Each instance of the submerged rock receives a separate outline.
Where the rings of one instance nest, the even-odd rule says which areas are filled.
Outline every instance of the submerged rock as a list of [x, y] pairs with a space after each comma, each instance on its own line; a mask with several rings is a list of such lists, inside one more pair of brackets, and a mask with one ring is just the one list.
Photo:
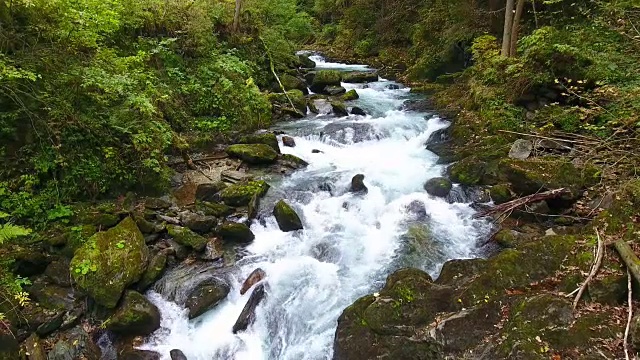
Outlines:
[[364, 194], [368, 193], [368, 189], [364, 183], [364, 178], [366, 177], [362, 174], [356, 174], [352, 179], [350, 188], [349, 192], [360, 194]]
[[274, 163], [277, 158], [278, 154], [271, 146], [263, 144], [238, 144], [227, 147], [226, 152], [233, 157], [238, 158], [247, 163], [255, 165], [261, 165]]
[[160, 327], [160, 313], [157, 307], [139, 293], [134, 291], [127, 291], [124, 296], [122, 303], [114, 315], [107, 320], [106, 328], [118, 334], [132, 336], [145, 336], [150, 334]]
[[167, 225], [168, 234], [179, 244], [190, 247], [196, 251], [202, 251], [207, 243], [207, 239], [200, 235], [187, 228], [174, 225]]
[[245, 331], [255, 320], [255, 311], [257, 307], [264, 298], [266, 294], [265, 291], [265, 284], [259, 284], [254, 290], [233, 327], [232, 330], [234, 334], [236, 334], [241, 331]]
[[211, 279], [198, 284], [188, 295], [185, 305], [189, 312], [189, 319], [195, 318], [203, 314], [218, 305], [221, 301], [225, 299], [230, 291], [229, 285], [217, 279]]
[[254, 195], [261, 197], [265, 195], [269, 188], [269, 185], [263, 181], [250, 181], [232, 185], [220, 192], [221, 201], [227, 205], [232, 206], [245, 206], [249, 204]]
[[244, 282], [240, 290], [240, 294], [243, 295], [252, 287], [259, 282], [263, 280], [266, 276], [266, 275], [265, 271], [260, 268], [257, 268], [250, 274]]
[[242, 223], [230, 222], [225, 222], [219, 227], [217, 231], [224, 241], [244, 243], [252, 242], [255, 238], [255, 236], [248, 226]]
[[71, 262], [71, 274], [78, 287], [87, 293], [98, 303], [108, 308], [115, 307], [125, 288], [139, 280], [146, 269], [149, 254], [142, 234], [132, 218], [128, 217], [115, 227], [105, 232], [100, 232], [94, 235], [80, 248], [76, 252]]
[[450, 180], [442, 177], [439, 177], [430, 179], [425, 183], [424, 187], [428, 194], [438, 197], [446, 197], [452, 189], [452, 184]]
[[293, 208], [289, 205], [283, 200], [281, 200], [274, 206], [273, 214], [277, 221], [279, 227], [281, 231], [287, 232], [299, 230], [304, 229], [300, 218]]
[[360, 107], [354, 106], [353, 108], [352, 106], [351, 113], [353, 115], [366, 116], [366, 112], [362, 109]]

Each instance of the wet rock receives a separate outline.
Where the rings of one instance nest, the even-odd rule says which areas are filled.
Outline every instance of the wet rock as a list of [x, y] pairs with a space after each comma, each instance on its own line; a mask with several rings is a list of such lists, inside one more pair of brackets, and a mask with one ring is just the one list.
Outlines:
[[378, 76], [377, 72], [345, 72], [342, 77], [342, 81], [346, 83], [361, 83], [374, 82], [378, 81]]
[[101, 352], [97, 345], [92, 340], [89, 334], [88, 334], [79, 326], [60, 335], [60, 339], [49, 352], [47, 356], [47, 360], [76, 360], [80, 359], [87, 360], [99, 360]]
[[162, 252], [158, 252], [153, 256], [149, 262], [148, 266], [141, 279], [137, 285], [137, 289], [142, 292], [146, 291], [150, 286], [158, 280], [164, 271], [167, 263], [167, 257], [166, 253]]
[[[304, 95], [308, 94], [308, 87], [305, 81], [294, 76], [287, 74], [283, 74], [280, 78], [282, 85], [286, 91], [295, 90], [300, 90]], [[278, 83], [277, 89], [279, 93], [282, 91]]]
[[385, 87], [385, 88], [391, 90], [399, 90], [400, 88], [400, 86], [395, 84], [390, 84]]
[[224, 241], [244, 243], [248, 243], [254, 240], [255, 236], [248, 226], [242, 223], [230, 222], [225, 222], [219, 227], [217, 231]]
[[403, 251], [406, 255], [404, 261], [407, 266], [421, 266], [427, 263], [434, 264], [446, 260], [446, 255], [445, 250], [441, 243], [434, 238], [429, 227], [425, 224], [413, 224], [408, 228], [406, 233], [402, 235], [400, 239], [403, 247]]
[[375, 131], [371, 124], [360, 122], [340, 122], [338, 123], [332, 123], [325, 126], [321, 134], [323, 134], [334, 140], [341, 142], [351, 142], [356, 143], [368, 140], [378, 139], [378, 135]]
[[256, 194], [255, 193], [247, 207], [247, 216], [249, 220], [256, 218], [258, 214], [260, 203], [261, 197]]
[[321, 70], [317, 71], [313, 77], [310, 88], [314, 93], [325, 93], [325, 88], [328, 86], [340, 86], [341, 82], [341, 73], [337, 71], [329, 70]]
[[273, 214], [277, 221], [279, 227], [281, 231], [287, 232], [299, 230], [304, 229], [300, 218], [293, 208], [289, 205], [283, 200], [281, 200], [274, 206]]
[[215, 183], [209, 183], [199, 184], [196, 190], [195, 199], [201, 201], [215, 201], [215, 195], [228, 186], [223, 182], [217, 182]]
[[57, 285], [65, 287], [71, 286], [71, 276], [69, 271], [70, 261], [65, 259], [61, 259], [56, 261], [51, 262], [46, 268], [44, 273], [50, 281]]
[[359, 99], [359, 95], [355, 89], [353, 89], [346, 92], [346, 93], [341, 96], [341, 100], [344, 101], [350, 101]]
[[284, 164], [285, 165], [293, 169], [297, 169], [308, 166], [309, 164], [304, 160], [294, 155], [290, 154], [282, 154], [281, 157]]
[[117, 334], [131, 336], [145, 336], [150, 334], [160, 327], [160, 314], [158, 308], [138, 292], [132, 291], [127, 291], [124, 296], [121, 304], [115, 314], [108, 319], [106, 327]]
[[164, 231], [164, 226], [152, 222], [147, 220], [142, 214], [136, 214], [134, 217], [136, 224], [140, 230], [143, 234], [155, 234]]
[[240, 159], [245, 162], [251, 164], [256, 165], [273, 164], [277, 158], [278, 154], [272, 147], [262, 144], [237, 144], [227, 147], [226, 152], [231, 156]]
[[331, 101], [332, 110], [335, 115], [338, 116], [348, 116], [348, 112], [344, 103], [343, 102], [335, 101]]
[[627, 298], [627, 283], [626, 276], [619, 274], [610, 274], [603, 277], [596, 278], [588, 284], [588, 292], [592, 301], [607, 305], [611, 305], [614, 306], [622, 304]]
[[100, 232], [94, 235], [80, 248], [76, 252], [71, 262], [72, 276], [77, 286], [88, 294], [98, 303], [108, 308], [115, 307], [125, 288], [139, 280], [146, 269], [149, 254], [142, 234], [132, 218], [128, 217], [115, 227], [105, 232]]
[[212, 216], [218, 218], [223, 218], [232, 214], [233, 214], [234, 210], [233, 208], [224, 204], [213, 202], [200, 201], [196, 203], [196, 209], [204, 214], [208, 216]]
[[287, 147], [295, 147], [296, 145], [294, 138], [289, 136], [283, 136], [282, 139], [283, 145]]
[[173, 206], [172, 202], [167, 199], [163, 198], [146, 198], [144, 201], [145, 207], [148, 209], [157, 210], [161, 210], [168, 209], [172, 206]]
[[219, 304], [223, 300], [225, 299], [230, 291], [230, 287], [225, 283], [216, 279], [211, 279], [197, 285], [188, 295], [185, 305], [189, 312], [189, 319], [195, 318], [205, 313]]
[[344, 87], [340, 86], [328, 86], [324, 89], [324, 93], [325, 93], [332, 96], [336, 96], [346, 94], [346, 90]]
[[167, 240], [167, 241], [170, 246], [171, 253], [177, 258], [177, 259], [182, 260], [188, 257], [190, 253], [190, 249], [186, 246], [180, 244], [174, 240], [172, 239]]
[[221, 259], [224, 257], [224, 253], [223, 244], [221, 240], [217, 238], [211, 238], [207, 243], [204, 252], [200, 257], [200, 259], [210, 261]]
[[171, 360], [187, 360], [187, 358], [181, 350], [177, 349], [174, 349], [170, 351], [170, 354]]
[[225, 204], [231, 206], [245, 206], [249, 204], [254, 195], [261, 197], [265, 195], [269, 188], [269, 185], [263, 181], [251, 181], [232, 185], [220, 192], [221, 201]]
[[329, 101], [325, 99], [315, 99], [310, 101], [316, 109], [317, 110], [316, 114], [326, 115], [331, 113], [332, 109], [331, 105]]
[[512, 158], [522, 160], [526, 159], [530, 156], [533, 149], [533, 145], [530, 140], [517, 139], [513, 144], [509, 152], [509, 157]]
[[304, 78], [307, 83], [308, 84], [312, 84], [314, 79], [316, 75], [316, 72], [314, 71], [309, 71], [311, 72], [307, 72], [304, 76]]
[[232, 329], [233, 333], [236, 334], [241, 331], [245, 331], [255, 320], [255, 312], [256, 308], [264, 298], [266, 294], [265, 291], [265, 284], [259, 284], [253, 291], [250, 297], [237, 320]]
[[200, 233], [207, 233], [217, 226], [218, 221], [216, 217], [187, 212], [181, 216], [181, 221], [185, 226], [193, 231]]
[[446, 197], [452, 189], [452, 185], [451, 181], [445, 178], [440, 177], [430, 179], [425, 183], [424, 188], [427, 192], [429, 194], [433, 196], [440, 197]]
[[259, 282], [263, 280], [266, 276], [266, 275], [265, 271], [260, 268], [257, 268], [250, 274], [244, 282], [240, 290], [240, 294], [243, 295], [252, 287]]
[[364, 194], [368, 193], [368, 189], [364, 183], [364, 178], [366, 177], [362, 174], [356, 174], [352, 179], [350, 189], [349, 191], [353, 193], [360, 194]]
[[312, 60], [310, 59], [308, 55], [304, 54], [300, 54], [299, 56], [298, 54], [298, 59], [301, 65], [301, 67], [308, 69], [312, 69], [316, 67], [316, 63]]
[[418, 221], [425, 221], [430, 217], [427, 213], [425, 205], [422, 201], [418, 200], [414, 200], [409, 204], [407, 205], [406, 210], [412, 216], [413, 220]]
[[320, 150], [316, 149], [312, 149], [311, 153], [312, 151], [312, 154], [324, 153]]
[[489, 191], [491, 198], [496, 205], [502, 204], [512, 200], [514, 197], [512, 193], [508, 184], [499, 184], [491, 187]]
[[160, 360], [161, 358], [160, 354], [152, 351], [140, 350], [135, 349], [131, 348], [133, 349], [128, 349], [118, 354], [118, 360]]
[[167, 225], [168, 234], [179, 244], [189, 247], [197, 251], [202, 251], [206, 245], [207, 239], [200, 235], [199, 235], [187, 228], [174, 225]]
[[353, 115], [366, 116], [366, 113], [362, 108], [355, 106], [353, 108], [352, 106], [351, 113]]
[[[26, 357], [27, 355], [27, 360], [47, 360], [46, 352], [44, 350], [42, 346], [41, 340], [37, 334], [31, 334], [23, 344]], [[0, 359], [2, 359], [2, 352], [0, 349]], [[18, 359], [18, 357], [15, 358]]]
[[270, 146], [272, 149], [278, 153], [280, 153], [280, 149], [276, 135], [272, 133], [262, 133], [260, 134], [256, 134], [243, 136], [240, 140], [239, 144], [262, 144]]

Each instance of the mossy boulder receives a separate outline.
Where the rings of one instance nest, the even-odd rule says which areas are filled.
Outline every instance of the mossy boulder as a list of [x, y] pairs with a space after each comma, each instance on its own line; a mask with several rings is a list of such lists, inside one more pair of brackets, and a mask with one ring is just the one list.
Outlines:
[[273, 214], [276, 220], [281, 231], [285, 232], [289, 232], [303, 229], [302, 221], [294, 209], [283, 200], [281, 200], [274, 206]]
[[341, 73], [337, 71], [331, 70], [321, 70], [316, 72], [312, 82], [310, 88], [314, 93], [324, 93], [326, 86], [340, 86], [341, 82]]
[[286, 166], [287, 165], [292, 168], [297, 169], [308, 166], [310, 164], [309, 163], [302, 159], [294, 155], [290, 154], [284, 154], [281, 156], [283, 163], [284, 161]]
[[509, 201], [514, 198], [512, 193], [508, 184], [499, 184], [491, 187], [489, 191], [490, 192], [490, 196], [493, 201], [496, 205], [504, 203]]
[[228, 187], [219, 193], [220, 198], [223, 203], [229, 206], [245, 206], [249, 204], [254, 195], [261, 197], [265, 195], [269, 188], [269, 185], [264, 181], [252, 181], [235, 184]]
[[302, 67], [308, 69], [312, 69], [316, 67], [316, 63], [312, 60], [310, 59], [308, 55], [303, 54], [299, 54], [301, 55], [298, 55], [298, 59], [301, 66]]
[[217, 279], [212, 279], [197, 285], [188, 295], [185, 306], [189, 311], [189, 319], [195, 318], [203, 314], [217, 305], [226, 298], [230, 291], [229, 285]]
[[167, 254], [160, 252], [153, 256], [149, 262], [148, 266], [141, 279], [137, 285], [137, 289], [142, 292], [146, 290], [158, 280], [164, 271], [166, 267], [167, 261]]
[[497, 178], [498, 160], [491, 158], [483, 158], [476, 156], [469, 156], [453, 164], [449, 170], [451, 180], [457, 183], [468, 186], [479, 185], [493, 185], [497, 183]]
[[261, 134], [256, 134], [243, 136], [240, 140], [240, 144], [262, 144], [270, 146], [274, 150], [278, 153], [280, 153], [280, 149], [279, 145], [278, 140], [275, 134], [271, 133], [263, 133]]
[[85, 244], [77, 250], [70, 264], [71, 275], [77, 286], [88, 294], [98, 303], [108, 308], [114, 308], [121, 296], [125, 288], [139, 280], [146, 269], [149, 254], [142, 234], [132, 218], [128, 217], [115, 227], [105, 232], [100, 232], [89, 238]]
[[[287, 109], [294, 112], [292, 115], [294, 117], [304, 117], [307, 113], [307, 100], [303, 92], [299, 90], [286, 91], [286, 95], [282, 94], [273, 93], [268, 95], [270, 102], [278, 107], [282, 108], [283, 110]], [[291, 109], [291, 103], [293, 104], [293, 109]], [[290, 104], [289, 100], [291, 100]]]
[[108, 319], [106, 327], [117, 334], [131, 336], [145, 336], [150, 334], [160, 327], [160, 313], [157, 307], [139, 293], [135, 291], [127, 291], [124, 296], [122, 303], [119, 307], [115, 314]]
[[227, 147], [226, 152], [231, 156], [242, 160], [247, 163], [255, 165], [260, 165], [271, 164], [276, 161], [278, 154], [271, 146], [263, 144], [235, 144]]
[[341, 100], [346, 101], [350, 101], [359, 99], [359, 95], [355, 89], [353, 89], [346, 92], [346, 93], [341, 96]]
[[337, 116], [348, 116], [348, 112], [346, 106], [343, 102], [335, 100], [330, 102], [332, 109], [333, 113]]
[[230, 222], [224, 222], [217, 230], [218, 234], [221, 236], [224, 241], [244, 243], [252, 242], [255, 238], [255, 236], [248, 226], [242, 223]]
[[438, 197], [446, 197], [450, 192], [452, 188], [452, 184], [450, 180], [446, 178], [441, 177], [437, 177], [428, 180], [425, 184], [424, 187], [428, 194]]
[[620, 273], [615, 274], [610, 274], [595, 279], [588, 284], [588, 294], [592, 301], [607, 305], [610, 305], [614, 306], [619, 305], [627, 299], [627, 283], [626, 276]]
[[216, 227], [218, 223], [217, 217], [207, 215], [203, 215], [196, 213], [189, 212], [181, 215], [181, 221], [185, 226], [193, 231], [200, 233], [208, 233], [212, 229]]
[[347, 91], [346, 88], [345, 88], [341, 86], [328, 86], [324, 88], [324, 93], [331, 96], [335, 96], [342, 95], [346, 94]]
[[283, 74], [285, 75], [280, 76], [280, 80], [285, 90], [285, 91], [296, 90], [303, 92], [303, 94], [308, 94], [308, 87], [305, 81], [294, 76], [287, 74]]
[[230, 215], [234, 212], [233, 208], [224, 204], [214, 202], [200, 201], [196, 201], [196, 207], [198, 211], [200, 211], [206, 215], [220, 218], [221, 217], [225, 217]]
[[201, 251], [206, 247], [207, 239], [200, 235], [199, 235], [188, 228], [175, 225], [167, 225], [168, 234], [180, 245], [187, 246], [197, 251]]
[[345, 72], [342, 76], [342, 81], [346, 83], [361, 83], [374, 82], [378, 81], [379, 77], [377, 72]]

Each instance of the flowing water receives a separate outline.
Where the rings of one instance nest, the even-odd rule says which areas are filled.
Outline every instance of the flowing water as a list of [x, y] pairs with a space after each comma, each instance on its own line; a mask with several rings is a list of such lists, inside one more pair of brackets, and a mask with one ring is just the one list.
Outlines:
[[[361, 98], [348, 105], [362, 107], [369, 115], [338, 118], [331, 115], [310, 115], [299, 121], [282, 124], [277, 128], [296, 138], [296, 148], [282, 147], [282, 151], [305, 159], [310, 165], [288, 177], [271, 181], [272, 188], [263, 203], [262, 219], [251, 224], [257, 239], [246, 248], [247, 255], [226, 275], [232, 286], [229, 297], [213, 310], [197, 319], [189, 321], [185, 310], [154, 292], [147, 294], [162, 312], [162, 327], [141, 348], [158, 351], [166, 360], [171, 349], [180, 348], [189, 360], [240, 359], [331, 359], [336, 321], [343, 310], [359, 297], [378, 290], [389, 273], [402, 266], [410, 265], [422, 268], [436, 277], [444, 260], [475, 256], [477, 242], [489, 231], [487, 223], [472, 219], [473, 211], [468, 204], [453, 203], [429, 196], [422, 188], [427, 179], [443, 175], [444, 167], [436, 164], [437, 156], [424, 148], [430, 134], [449, 125], [436, 116], [402, 109], [403, 103], [413, 96], [398, 83], [382, 80], [366, 85], [343, 84], [347, 89], [356, 88]], [[267, 296], [257, 309], [255, 323], [246, 331], [237, 335], [232, 334], [232, 327], [251, 293], [239, 296], [240, 283], [258, 266], [267, 272]], [[285, 198], [301, 215], [305, 229], [299, 232], [282, 233], [270, 213], [274, 202]], [[430, 243], [423, 249], [407, 243], [406, 230], [417, 223], [427, 226]], [[347, 192], [352, 176], [364, 173], [368, 195], [355, 195]], [[329, 63], [315, 56], [318, 67], [345, 71], [364, 70], [366, 66]]]

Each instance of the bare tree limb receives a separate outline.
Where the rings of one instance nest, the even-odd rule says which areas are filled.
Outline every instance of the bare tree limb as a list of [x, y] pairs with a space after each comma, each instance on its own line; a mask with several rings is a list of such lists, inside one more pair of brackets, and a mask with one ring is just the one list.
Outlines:
[[620, 255], [622, 260], [633, 276], [636, 280], [636, 281], [640, 282], [640, 261], [631, 248], [627, 243], [622, 240], [618, 240], [613, 244]]
[[631, 274], [628, 267], [627, 272], [628, 304], [628, 315], [627, 324], [625, 330], [623, 346], [624, 346], [625, 356], [626, 360], [630, 360], [628, 339], [633, 315], [632, 291], [632, 285]]
[[566, 190], [565, 188], [562, 188], [534, 194], [519, 198], [493, 207], [485, 210], [481, 211], [474, 215], [475, 218], [498, 215], [499, 217], [516, 209], [530, 203], [553, 198], [557, 197], [563, 194]]
[[587, 288], [592, 279], [594, 278], [598, 271], [602, 263], [603, 258], [605, 250], [604, 243], [601, 238], [598, 230], [596, 227], [595, 231], [597, 236], [597, 246], [596, 257], [595, 261], [587, 278], [581, 287], [576, 296], [573, 303], [573, 309], [575, 310], [584, 292]]

